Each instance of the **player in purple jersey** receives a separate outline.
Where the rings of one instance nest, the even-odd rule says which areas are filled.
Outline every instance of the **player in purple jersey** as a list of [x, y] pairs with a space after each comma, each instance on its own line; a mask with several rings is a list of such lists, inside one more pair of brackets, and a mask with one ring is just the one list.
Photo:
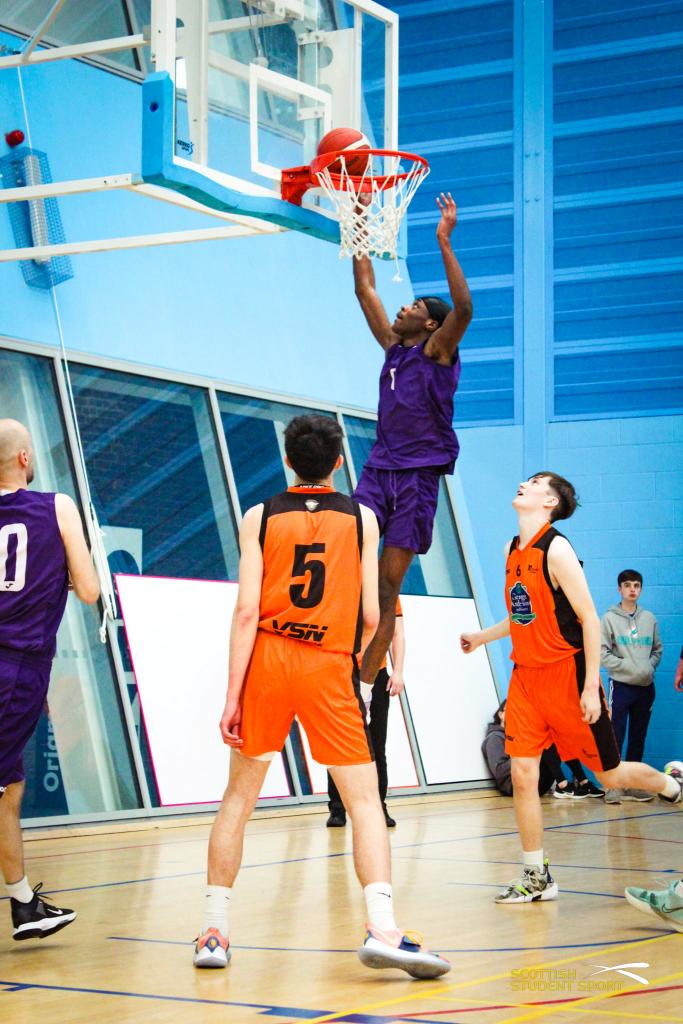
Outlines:
[[452, 425], [454, 397], [461, 371], [458, 347], [472, 317], [472, 301], [466, 280], [451, 245], [450, 236], [456, 224], [456, 205], [450, 193], [441, 195], [436, 201], [442, 215], [436, 233], [454, 309], [437, 297], [424, 297], [402, 307], [392, 325], [375, 288], [374, 274], [370, 258], [353, 258], [355, 291], [370, 329], [387, 354], [380, 378], [377, 437], [353, 497], [376, 513], [384, 539], [379, 571], [380, 624], [363, 657], [361, 676], [364, 697], [368, 702], [371, 682], [375, 678], [394, 634], [396, 599], [414, 554], [423, 554], [430, 548], [441, 475], [452, 473], [459, 448]]
[[26, 427], [14, 420], [3, 418], [0, 422], [0, 867], [10, 899], [14, 939], [42, 938], [68, 925], [77, 916], [73, 911], [54, 907], [40, 891], [41, 884], [32, 889], [25, 875], [20, 820], [21, 803], [24, 789], [23, 752], [37, 725], [45, 703], [57, 634], [70, 586], [84, 603], [96, 603], [100, 588], [87, 547], [78, 510], [69, 495], [28, 491], [34, 476], [32, 442]]

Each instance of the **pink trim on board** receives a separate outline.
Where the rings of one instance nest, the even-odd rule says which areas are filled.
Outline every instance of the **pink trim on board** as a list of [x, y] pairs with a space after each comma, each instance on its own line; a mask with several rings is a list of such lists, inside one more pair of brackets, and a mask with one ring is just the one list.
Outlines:
[[[140, 706], [141, 720], [146, 736], [152, 770], [160, 802], [161, 807], [188, 807], [203, 806], [220, 803], [220, 796], [218, 800], [194, 801], [183, 803], [173, 803], [164, 801], [158, 775], [156, 770], [153, 752], [145, 717], [141, 691], [138, 682], [132, 650], [128, 635], [123, 603], [118, 585], [118, 577], [141, 579], [143, 578], [185, 582], [189, 580], [195, 582], [205, 582], [226, 585], [237, 586], [237, 582], [221, 580], [202, 580], [190, 578], [176, 578], [160, 576], [151, 576], [136, 574], [117, 573], [113, 575], [116, 587], [127, 646], [132, 668]], [[294, 794], [290, 793], [284, 794], [270, 794], [258, 799], [289, 799]], [[282, 751], [278, 755], [282, 760]]]

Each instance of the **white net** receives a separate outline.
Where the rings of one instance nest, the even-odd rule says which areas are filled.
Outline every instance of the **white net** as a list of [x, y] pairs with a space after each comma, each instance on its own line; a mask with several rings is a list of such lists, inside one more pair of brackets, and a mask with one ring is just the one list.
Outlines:
[[[313, 175], [338, 214], [340, 230], [340, 258], [362, 256], [397, 259], [399, 230], [408, 207], [416, 191], [430, 171], [426, 161], [408, 154], [385, 155], [381, 152], [369, 154], [366, 168], [361, 174], [349, 173], [345, 156], [341, 152], [328, 167], [317, 169], [315, 160], [312, 166]], [[358, 165], [358, 151], [348, 157], [350, 163]]]

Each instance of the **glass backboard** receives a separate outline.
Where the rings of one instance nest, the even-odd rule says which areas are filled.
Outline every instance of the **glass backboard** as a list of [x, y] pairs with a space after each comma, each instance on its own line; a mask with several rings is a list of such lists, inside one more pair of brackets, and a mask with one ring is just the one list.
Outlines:
[[375, 148], [397, 149], [398, 16], [373, 0], [198, 0], [152, 0], [151, 48], [155, 73], [147, 80], [143, 105], [143, 178], [173, 188], [172, 177], [178, 177], [175, 187], [191, 198], [227, 212], [255, 217], [280, 227], [296, 227], [333, 240], [337, 227], [320, 194], [308, 194], [302, 210], [280, 200], [281, 170], [310, 163], [321, 137], [333, 127], [351, 127], [361, 130]]

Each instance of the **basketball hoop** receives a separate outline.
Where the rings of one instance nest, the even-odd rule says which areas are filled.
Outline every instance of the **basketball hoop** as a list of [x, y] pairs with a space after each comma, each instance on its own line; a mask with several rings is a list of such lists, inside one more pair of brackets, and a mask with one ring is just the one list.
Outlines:
[[[300, 206], [304, 195], [310, 188], [319, 188], [324, 192], [338, 216], [340, 231], [340, 257], [378, 257], [396, 260], [400, 226], [414, 194], [429, 173], [429, 165], [425, 159], [417, 155], [400, 151], [372, 149], [334, 151], [315, 158], [308, 167], [292, 168], [282, 172], [282, 197]], [[347, 159], [357, 164], [360, 156], [367, 156], [367, 164], [362, 174], [351, 174], [347, 168]]]

